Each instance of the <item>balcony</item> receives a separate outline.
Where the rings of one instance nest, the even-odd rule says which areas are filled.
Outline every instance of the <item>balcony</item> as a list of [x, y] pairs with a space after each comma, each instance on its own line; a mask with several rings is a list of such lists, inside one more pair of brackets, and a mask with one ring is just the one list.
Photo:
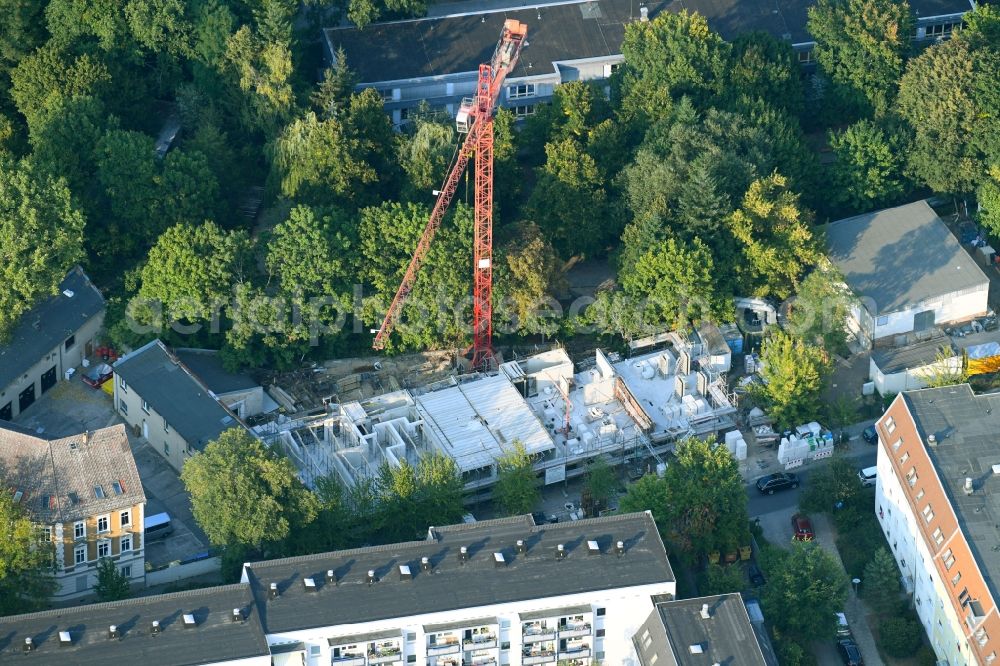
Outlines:
[[581, 623], [577, 624], [560, 626], [559, 635], [561, 639], [577, 637], [588, 636], [592, 634], [592, 626], [588, 623]]
[[346, 655], [348, 656], [334, 657], [332, 658], [331, 663], [340, 666], [366, 666], [366, 658], [362, 655]]
[[560, 659], [581, 659], [590, 657], [591, 651], [590, 646], [584, 645], [579, 646], [572, 646], [560, 651], [559, 653]]
[[463, 666], [494, 666], [497, 662], [496, 658], [492, 656], [478, 656], [471, 659], [472, 660], [467, 659], [463, 661]]
[[497, 640], [496, 636], [478, 636], [471, 639], [466, 638], [463, 642], [464, 651], [497, 648]]
[[397, 650], [396, 652], [392, 653], [384, 651], [380, 653], [369, 653], [368, 658], [368, 664], [385, 664], [402, 663], [402, 656], [401, 651]]
[[554, 662], [556, 659], [556, 655], [554, 651], [540, 651], [524, 654], [522, 657], [522, 663], [526, 666], [534, 664], [541, 664]]
[[440, 644], [432, 645], [427, 648], [427, 652], [428, 656], [437, 656], [451, 654], [460, 652], [462, 648], [461, 644], [457, 641], [452, 643]]
[[555, 629], [540, 625], [533, 625], [525, 624], [522, 628], [522, 642], [526, 644], [544, 641], [550, 641], [555, 640], [556, 636]]

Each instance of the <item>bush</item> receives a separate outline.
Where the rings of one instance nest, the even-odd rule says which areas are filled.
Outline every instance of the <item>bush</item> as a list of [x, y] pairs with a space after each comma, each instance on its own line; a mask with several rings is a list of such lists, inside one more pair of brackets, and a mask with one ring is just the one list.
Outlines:
[[701, 594], [706, 596], [738, 592], [745, 588], [745, 577], [743, 568], [737, 564], [722, 566], [715, 564], [710, 564], [703, 575], [699, 590]]
[[884, 536], [873, 514], [868, 520], [864, 520], [851, 531], [839, 531], [836, 544], [841, 556], [844, 566], [850, 577], [864, 578], [864, 570], [878, 548], [886, 545]]
[[880, 642], [887, 655], [896, 658], [904, 658], [914, 655], [922, 644], [921, 628], [918, 622], [911, 617], [891, 617], [882, 621], [879, 627]]
[[779, 663], [783, 666], [813, 666], [816, 662], [815, 658], [810, 651], [804, 648], [797, 642], [790, 638], [784, 636], [776, 635], [774, 641]]
[[919, 666], [934, 666], [938, 663], [937, 658], [934, 652], [930, 647], [924, 645], [916, 652], [915, 659], [918, 665]]

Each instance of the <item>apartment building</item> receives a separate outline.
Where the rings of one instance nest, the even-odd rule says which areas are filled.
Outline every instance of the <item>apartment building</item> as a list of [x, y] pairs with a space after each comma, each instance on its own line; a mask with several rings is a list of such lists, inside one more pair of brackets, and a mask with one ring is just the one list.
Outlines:
[[876, 424], [879, 437], [875, 512], [902, 573], [903, 584], [926, 631], [940, 663], [994, 665], [1000, 652], [1000, 615], [997, 608], [996, 580], [1000, 573], [1000, 495], [1000, 395], [975, 395], [968, 384], [900, 393]]
[[[122, 418], [178, 471], [182, 470], [184, 462], [229, 428], [245, 426], [241, 419], [197, 376], [159, 340], [155, 340], [119, 358], [114, 365], [114, 403]], [[247, 391], [235, 388], [232, 393], [246, 404]]]
[[58, 293], [42, 300], [22, 316], [13, 331], [8, 343], [0, 345], [0, 420], [10, 421], [32, 405], [42, 395], [68, 376], [67, 371], [80, 365], [83, 359], [92, 355], [103, 323], [105, 308], [103, 297], [80, 267], [74, 267], [60, 283]]
[[23, 506], [53, 547], [53, 563], [58, 587], [54, 599], [65, 600], [87, 595], [96, 583], [96, 566], [102, 558], [111, 558], [132, 585], [141, 585], [145, 578], [143, 531], [146, 498], [123, 425], [119, 425], [60, 439], [46, 439], [10, 423], [0, 422], [0, 484], [12, 492], [15, 502]]

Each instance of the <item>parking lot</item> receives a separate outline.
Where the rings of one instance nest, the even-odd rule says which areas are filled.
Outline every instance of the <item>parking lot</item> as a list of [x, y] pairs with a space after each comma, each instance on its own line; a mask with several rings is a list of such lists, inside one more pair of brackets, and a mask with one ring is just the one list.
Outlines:
[[[147, 499], [146, 516], [162, 512], [169, 512], [174, 529], [173, 534], [165, 539], [147, 544], [145, 556], [147, 563], [155, 568], [206, 551], [208, 547], [208, 540], [192, 519], [189, 497], [177, 474], [146, 441], [130, 432], [129, 440]], [[15, 419], [16, 423], [46, 437], [57, 438], [123, 423], [114, 409], [112, 398], [102, 391], [87, 386], [78, 375], [69, 380], [60, 382], [38, 399], [38, 401]]]

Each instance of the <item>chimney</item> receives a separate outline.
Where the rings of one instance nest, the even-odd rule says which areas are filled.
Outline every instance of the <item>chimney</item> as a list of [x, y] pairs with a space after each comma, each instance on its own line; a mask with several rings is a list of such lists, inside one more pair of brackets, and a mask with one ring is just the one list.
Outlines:
[[615, 551], [618, 557], [622, 557], [625, 552], [625, 546], [623, 540], [618, 540], [615, 547]]
[[587, 544], [588, 546], [588, 553], [591, 555], [599, 555], [601, 552], [599, 544], [596, 540], [588, 540]]
[[566, 554], [564, 544], [558, 544], [556, 548], [556, 559], [561, 560], [565, 558]]
[[402, 581], [407, 581], [412, 580], [413, 576], [410, 567], [407, 565], [399, 565], [399, 579]]
[[24, 641], [23, 650], [25, 653], [30, 652], [34, 650], [34, 645], [33, 641], [31, 637], [26, 637]]
[[969, 495], [973, 494], [974, 490], [973, 485], [973, 479], [970, 477], [965, 477], [964, 490], [965, 494]]
[[84, 446], [89, 444], [90, 434], [89, 430], [87, 430], [82, 433], [83, 442]]
[[427, 572], [431, 571], [431, 565], [429, 557], [425, 556], [421, 558], [421, 567], [422, 571]]
[[504, 555], [502, 552], [494, 552], [493, 555], [496, 568], [502, 568], [506, 566], [506, 563]]
[[516, 543], [516, 552], [520, 554], [526, 554], [527, 550], [524, 540], [519, 539]]
[[269, 586], [269, 598], [273, 600], [279, 597], [279, 592], [277, 583], [272, 582]]
[[69, 631], [59, 631], [59, 643], [60, 647], [72, 647], [72, 639], [71, 635]]
[[325, 579], [327, 584], [332, 585], [336, 583], [336, 576], [334, 570], [331, 569], [326, 571]]
[[649, 18], [648, 17], [648, 7], [644, 6], [640, 6], [640, 21], [644, 22], [648, 22]]
[[183, 614], [183, 624], [185, 628], [196, 628], [197, 624], [196, 620], [193, 614]]
[[243, 615], [241, 609], [235, 607], [232, 611], [232, 622], [236, 623], [240, 623], [244, 621]]
[[937, 444], [937, 440], [935, 435], [934, 434], [930, 434], [927, 438], [927, 445], [930, 447], [935, 447]]
[[460, 549], [459, 558], [461, 563], [463, 564], [468, 561], [468, 550], [466, 546], [462, 546]]
[[303, 583], [304, 589], [308, 592], [314, 592], [318, 589], [314, 578], [310, 577], [303, 578]]
[[712, 618], [709, 610], [709, 606], [707, 603], [702, 605], [700, 612], [701, 618], [706, 620]]
[[369, 586], [373, 585], [376, 581], [375, 570], [368, 570], [367, 573], [366, 579]]
[[154, 620], [151, 624], [151, 634], [156, 635], [161, 632], [160, 624], [158, 620]]
[[108, 632], [108, 640], [116, 640], [120, 639], [120, 635], [118, 629], [116, 625], [110, 625]]

